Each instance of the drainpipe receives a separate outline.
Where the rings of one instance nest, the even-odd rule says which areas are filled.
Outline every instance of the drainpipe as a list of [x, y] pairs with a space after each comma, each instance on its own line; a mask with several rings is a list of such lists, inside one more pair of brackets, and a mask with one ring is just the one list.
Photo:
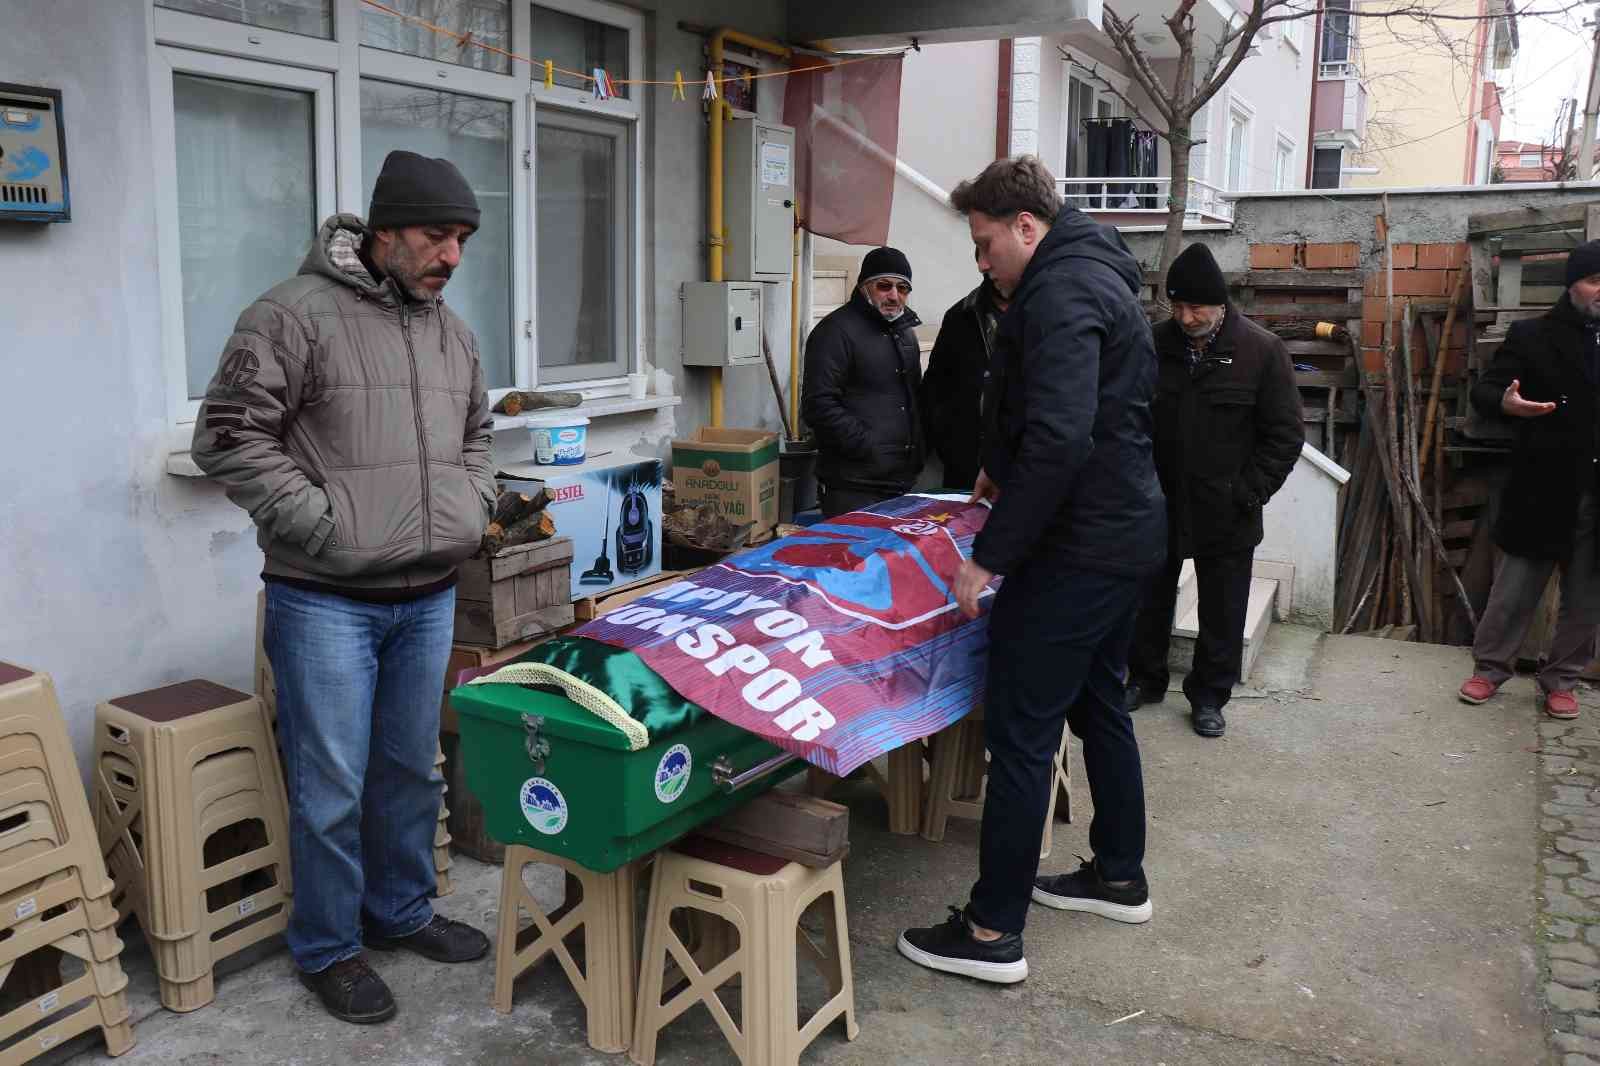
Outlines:
[[1308, 116], [1307, 152], [1305, 164], [1305, 189], [1311, 189], [1314, 171], [1316, 108], [1316, 103], [1320, 82], [1320, 53], [1322, 14], [1320, 10], [1314, 19], [1312, 39], [1309, 46], [1312, 50], [1311, 75], [1312, 84], [1311, 101]]
[[[720, 95], [712, 104], [708, 118], [708, 210], [707, 281], [715, 282], [724, 281], [724, 249], [726, 241], [724, 226], [724, 123], [732, 117], [732, 107]], [[720, 28], [710, 36], [709, 65], [712, 76], [718, 79], [722, 77], [725, 44], [731, 42], [784, 59], [792, 57], [792, 51], [783, 45], [727, 28]], [[723, 368], [713, 367], [711, 384], [711, 422], [713, 426], [722, 426], [724, 409]]]
[[789, 425], [794, 439], [798, 440], [801, 436], [799, 418], [800, 335], [802, 223], [797, 213], [793, 234], [793, 255], [791, 277], [791, 327]]

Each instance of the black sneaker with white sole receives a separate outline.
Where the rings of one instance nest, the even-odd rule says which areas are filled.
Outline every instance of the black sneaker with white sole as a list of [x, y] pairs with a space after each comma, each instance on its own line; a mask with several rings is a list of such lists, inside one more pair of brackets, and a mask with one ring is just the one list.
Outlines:
[[1036, 902], [1055, 909], [1086, 912], [1122, 922], [1136, 924], [1148, 921], [1153, 913], [1147, 882], [1142, 879], [1123, 887], [1112, 886], [1102, 879], [1093, 860], [1081, 860], [1081, 866], [1075, 873], [1036, 877], [1031, 898]]
[[963, 909], [951, 905], [949, 919], [943, 924], [927, 928], [907, 929], [900, 937], [897, 944], [899, 952], [912, 961], [927, 968], [966, 976], [991, 983], [1010, 984], [1023, 981], [1028, 975], [1028, 966], [1024, 954], [1021, 934], [1004, 934], [995, 941], [980, 941], [973, 936]]

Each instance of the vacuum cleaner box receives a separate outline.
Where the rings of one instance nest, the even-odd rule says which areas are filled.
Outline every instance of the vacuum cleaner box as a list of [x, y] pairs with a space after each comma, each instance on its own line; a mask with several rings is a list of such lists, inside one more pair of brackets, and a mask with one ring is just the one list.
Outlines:
[[673, 481], [676, 505], [696, 506], [708, 502], [716, 504], [719, 514], [735, 525], [754, 524], [753, 539], [776, 527], [779, 508], [779, 450], [777, 434], [766, 430], [701, 427], [693, 439], [673, 441]]
[[656, 575], [661, 571], [662, 535], [662, 465], [659, 459], [581, 469], [571, 473], [555, 473], [547, 466], [530, 471], [530, 464], [515, 464], [501, 470], [501, 484], [522, 492], [541, 484], [550, 497], [548, 511], [555, 524], [557, 535], [573, 540], [572, 595], [575, 600]]

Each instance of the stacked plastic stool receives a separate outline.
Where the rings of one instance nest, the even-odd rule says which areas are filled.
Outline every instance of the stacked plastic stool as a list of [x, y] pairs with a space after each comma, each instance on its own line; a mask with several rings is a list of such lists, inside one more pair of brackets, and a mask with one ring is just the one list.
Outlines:
[[[448, 830], [449, 810], [443, 799], [448, 787], [444, 782], [445, 753], [441, 744], [436, 754], [435, 767], [441, 783], [441, 800], [433, 847], [436, 876], [435, 897], [443, 897], [454, 891], [449, 872], [452, 866], [450, 845], [453, 839]], [[265, 605], [265, 591], [257, 595], [254, 683], [256, 694], [266, 706], [274, 734], [276, 738], [276, 694], [272, 668], [264, 647]]]
[[[922, 836], [929, 841], [942, 842], [950, 817], [978, 820], [982, 818], [987, 772], [987, 755], [983, 737], [984, 713], [980, 706], [932, 738], [932, 762], [928, 787], [928, 798], [923, 814]], [[1041, 842], [1040, 857], [1048, 857], [1053, 847], [1053, 829], [1056, 818], [1071, 823], [1070, 729], [1064, 726], [1060, 743], [1052, 762], [1050, 797]]]
[[121, 1055], [134, 1046], [120, 957], [122, 945], [115, 932], [114, 888], [95, 842], [94, 823], [49, 675], [0, 661], [0, 1066], [18, 1066], [93, 1028], [101, 1028], [110, 1056]]
[[[705, 1004], [742, 1066], [796, 1066], [802, 1053], [832, 1021], [844, 1018], [847, 1040], [858, 1036], [841, 866], [838, 860], [819, 869], [699, 837], [690, 837], [656, 854], [630, 1058], [641, 1066], [653, 1066], [660, 1031], [697, 1003]], [[673, 915], [680, 910], [710, 914], [732, 925], [737, 934], [737, 943], [723, 959], [698, 961], [674, 929]], [[827, 985], [828, 998], [803, 1025], [800, 1021], [797, 955], [802, 952], [816, 965]], [[741, 1015], [736, 1023], [716, 990], [738, 976]], [[815, 904], [822, 910], [823, 945], [815, 944], [800, 919]], [[687, 980], [663, 1003], [670, 966]]]
[[205, 680], [191, 680], [103, 702], [97, 709], [94, 751], [96, 822], [101, 851], [118, 887], [117, 908], [120, 919], [135, 914], [154, 954], [162, 1004], [177, 1013], [198, 1009], [214, 999], [213, 967], [217, 962], [286, 929], [291, 897], [286, 798], [267, 711], [258, 698]]

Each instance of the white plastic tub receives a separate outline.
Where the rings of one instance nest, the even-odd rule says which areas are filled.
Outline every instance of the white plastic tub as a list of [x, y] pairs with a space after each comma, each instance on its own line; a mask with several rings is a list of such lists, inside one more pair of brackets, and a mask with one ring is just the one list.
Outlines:
[[535, 463], [542, 465], [578, 465], [585, 461], [588, 418], [573, 414], [547, 413], [528, 416], [526, 423], [532, 436]]

